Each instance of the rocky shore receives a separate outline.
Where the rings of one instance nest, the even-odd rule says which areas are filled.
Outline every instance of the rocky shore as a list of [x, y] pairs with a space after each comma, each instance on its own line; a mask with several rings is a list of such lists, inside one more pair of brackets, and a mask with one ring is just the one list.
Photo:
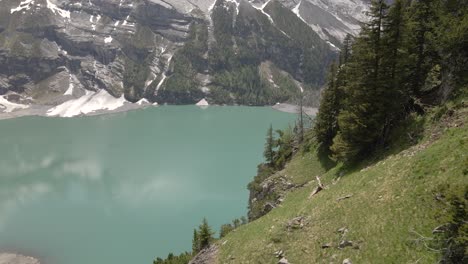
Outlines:
[[40, 264], [39, 260], [35, 258], [12, 253], [0, 253], [0, 264]]
[[[280, 103], [273, 106], [272, 107], [273, 109], [284, 112], [291, 113], [299, 113], [299, 106], [291, 104], [284, 103]], [[310, 116], [314, 116], [317, 114], [318, 110], [318, 108], [310, 107], [303, 107], [303, 109], [304, 113]]]

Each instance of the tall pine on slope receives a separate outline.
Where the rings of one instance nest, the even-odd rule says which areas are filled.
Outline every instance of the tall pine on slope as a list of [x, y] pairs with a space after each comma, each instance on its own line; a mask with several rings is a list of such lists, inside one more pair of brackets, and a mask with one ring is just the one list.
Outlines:
[[331, 148], [337, 160], [347, 161], [351, 161], [368, 152], [380, 138], [383, 127], [384, 112], [385, 110], [380, 101], [385, 89], [383, 86], [384, 82], [381, 78], [382, 40], [382, 32], [383, 24], [387, 14], [388, 7], [384, 0], [372, 1], [369, 21], [363, 28], [360, 36], [353, 45], [352, 56], [347, 66], [348, 83], [345, 88], [346, 97], [343, 108], [338, 117], [338, 125], [340, 130], [334, 140]]
[[411, 87], [413, 95], [417, 97], [421, 96], [425, 79], [432, 65], [436, 64], [438, 57], [435, 48], [435, 27], [437, 23], [437, 18], [435, 13], [436, 5], [442, 1], [439, 0], [425, 0], [421, 1], [413, 1], [407, 13], [408, 17], [408, 30], [412, 33], [408, 39], [408, 57], [410, 61], [408, 71], [410, 73], [407, 80]]
[[[468, 94], [468, 8], [468, 2], [461, 0], [396, 0], [389, 9], [384, 0], [374, 0], [372, 4], [369, 21], [363, 28], [360, 35], [353, 42], [351, 50], [347, 48], [350, 39], [346, 40], [340, 60], [341, 65], [336, 73], [333, 68], [330, 75], [335, 77], [324, 92], [319, 113], [315, 125], [315, 134], [321, 146], [329, 146], [331, 135], [335, 134], [330, 149], [335, 159], [349, 163], [355, 161], [368, 155], [387, 144], [389, 131], [411, 111], [424, 112], [424, 108], [443, 102], [452, 96], [462, 96]], [[335, 107], [330, 106], [335, 102], [335, 98], [340, 98], [340, 103]], [[332, 122], [337, 118], [337, 123]]]
[[199, 248], [200, 250], [204, 249], [210, 246], [212, 241], [214, 240], [213, 236], [214, 232], [212, 231], [210, 226], [209, 226], [206, 218], [204, 218], [201, 225], [200, 224], [198, 234]]
[[268, 130], [264, 149], [264, 155], [266, 162], [269, 166], [273, 166], [274, 158], [275, 153], [274, 152], [275, 142], [273, 134], [273, 129], [271, 124]]
[[336, 81], [337, 69], [336, 65], [332, 63], [330, 67], [328, 76], [327, 81], [327, 85], [326, 89], [322, 93], [322, 99], [315, 121], [314, 131], [318, 141], [320, 144], [319, 150], [325, 157], [330, 155], [329, 149], [333, 142], [333, 139], [336, 135], [338, 130], [337, 117], [339, 112], [339, 106], [338, 89]]

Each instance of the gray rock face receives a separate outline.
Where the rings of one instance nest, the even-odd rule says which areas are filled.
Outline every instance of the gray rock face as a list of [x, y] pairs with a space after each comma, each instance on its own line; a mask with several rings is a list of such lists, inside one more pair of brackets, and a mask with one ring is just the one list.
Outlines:
[[[66, 0], [0, 0], [0, 94], [17, 93], [32, 99], [34, 103], [55, 105], [84, 94], [86, 90], [93, 91], [104, 89], [116, 98], [124, 94], [126, 99], [133, 102], [146, 98], [153, 102], [158, 100], [158, 94], [173, 73], [173, 56], [189, 41], [191, 25], [202, 24], [208, 25], [208, 50], [204, 57], [208, 59], [214, 38], [214, 26], [211, 14], [216, 3], [222, 0]], [[282, 4], [294, 12], [322, 38], [330, 43], [330, 48], [339, 43], [345, 33], [358, 33], [358, 21], [363, 19], [362, 13], [366, 8], [365, 0], [280, 0]], [[247, 6], [253, 7], [249, 16], [257, 17], [275, 24], [272, 18], [263, 9], [270, 0], [253, 1], [235, 0], [225, 4], [226, 8], [238, 8], [233, 17], [234, 23], [239, 12], [239, 6], [244, 6], [243, 10], [250, 10]], [[209, 69], [201, 69], [196, 75], [200, 85], [197, 97], [210, 92], [209, 84], [212, 78]], [[288, 73], [299, 80], [302, 73], [291, 66]], [[273, 44], [271, 53], [285, 53]], [[302, 57], [298, 50], [297, 59], [298, 66]], [[67, 91], [73, 85], [73, 91]], [[283, 32], [286, 37], [289, 32]]]
[[[344, 39], [347, 34], [355, 35], [359, 33], [360, 27], [360, 22], [366, 21], [366, 11], [368, 11], [370, 0], [279, 0], [282, 4], [290, 9], [305, 22], [314, 29], [314, 30], [323, 40], [328, 41], [335, 45]], [[261, 5], [270, 0], [258, 0], [254, 3]]]
[[16, 254], [8, 253], [0, 253], [0, 264], [40, 264], [40, 263], [37, 259], [30, 257], [20, 255]]
[[[162, 2], [145, 0], [141, 1], [122, 0], [118, 1], [108, 0], [83, 1], [59, 0], [14, 0], [12, 1], [0, 1], [0, 26], [3, 30], [0, 36], [0, 80], [1, 88], [20, 93], [25, 93], [37, 99], [44, 99], [44, 88], [54, 90], [59, 86], [67, 87], [70, 80], [75, 81], [77, 85], [89, 90], [105, 89], [114, 96], [118, 97], [125, 92], [124, 77], [128, 61], [140, 63], [150, 56], [154, 58], [147, 66], [155, 76], [164, 70], [163, 62], [167, 60], [168, 55], [173, 54], [179, 42], [184, 42], [189, 26], [197, 17], [183, 13]], [[131, 100], [138, 100], [141, 96], [129, 96]]]
[[215, 263], [216, 259], [216, 256], [218, 252], [218, 248], [216, 245], [212, 245], [200, 251], [189, 263], [190, 264], [211, 264]]

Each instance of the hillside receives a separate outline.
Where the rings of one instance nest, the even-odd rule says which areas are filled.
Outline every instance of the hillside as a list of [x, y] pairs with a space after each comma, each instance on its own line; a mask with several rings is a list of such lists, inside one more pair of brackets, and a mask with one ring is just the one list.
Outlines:
[[[244, 226], [237, 221], [221, 226], [220, 239], [210, 247], [212, 235], [206, 228], [194, 232], [194, 253], [201, 252], [189, 263], [344, 263], [466, 263], [468, 259], [468, 182], [467, 135], [467, 56], [465, 47], [468, 40], [467, 1], [414, 1], [396, 0], [390, 5], [384, 0], [372, 1], [368, 21], [357, 38], [345, 38], [338, 61], [330, 66], [326, 87], [323, 91], [319, 110], [309, 130], [304, 124], [302, 115], [291, 129], [275, 131], [270, 127], [267, 133], [264, 154], [265, 161], [259, 165], [257, 174], [248, 187], [250, 193], [248, 217], [250, 222]], [[154, 263], [172, 264], [185, 262], [170, 261]], [[200, 241], [199, 234], [205, 234]]]
[[[317, 159], [315, 146], [309, 151], [300, 150], [285, 169], [273, 175], [270, 179], [281, 177], [298, 186], [305, 185], [291, 191], [280, 191], [284, 201], [266, 215], [230, 233], [217, 243], [219, 250], [216, 263], [279, 263], [275, 252], [282, 251], [285, 258], [291, 263], [342, 263], [345, 258], [355, 263], [435, 263], [441, 258], [444, 246], [433, 242], [435, 238], [442, 238], [432, 231], [437, 227], [452, 221], [451, 203], [456, 195], [466, 207], [468, 152], [467, 140], [468, 136], [467, 122], [468, 116], [468, 109], [464, 106], [459, 109], [452, 110], [435, 121], [435, 114], [413, 120], [413, 126], [406, 127], [399, 132], [401, 141], [393, 146], [380, 160], [371, 161], [357, 167], [348, 169], [338, 166], [327, 171]], [[310, 197], [317, 186], [316, 176], [320, 177], [325, 189]], [[417, 141], [413, 141], [418, 133], [419, 126], [425, 127]]]

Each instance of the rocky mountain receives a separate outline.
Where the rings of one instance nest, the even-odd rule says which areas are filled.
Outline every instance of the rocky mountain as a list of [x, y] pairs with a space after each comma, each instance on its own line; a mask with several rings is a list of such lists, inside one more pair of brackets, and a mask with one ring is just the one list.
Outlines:
[[[317, 90], [323, 83], [327, 64], [336, 56], [340, 42], [346, 34], [356, 34], [368, 6], [365, 0], [271, 0], [265, 1], [223, 0], [0, 0], [0, 96], [12, 105], [40, 104], [53, 106], [73, 102], [85, 96], [90, 100], [94, 97], [96, 102], [118, 100], [133, 102], [151, 102], [177, 104], [191, 104], [206, 98], [209, 103], [226, 104], [262, 105], [289, 100], [301, 92]], [[0, 103], [4, 110], [9, 106]]]

